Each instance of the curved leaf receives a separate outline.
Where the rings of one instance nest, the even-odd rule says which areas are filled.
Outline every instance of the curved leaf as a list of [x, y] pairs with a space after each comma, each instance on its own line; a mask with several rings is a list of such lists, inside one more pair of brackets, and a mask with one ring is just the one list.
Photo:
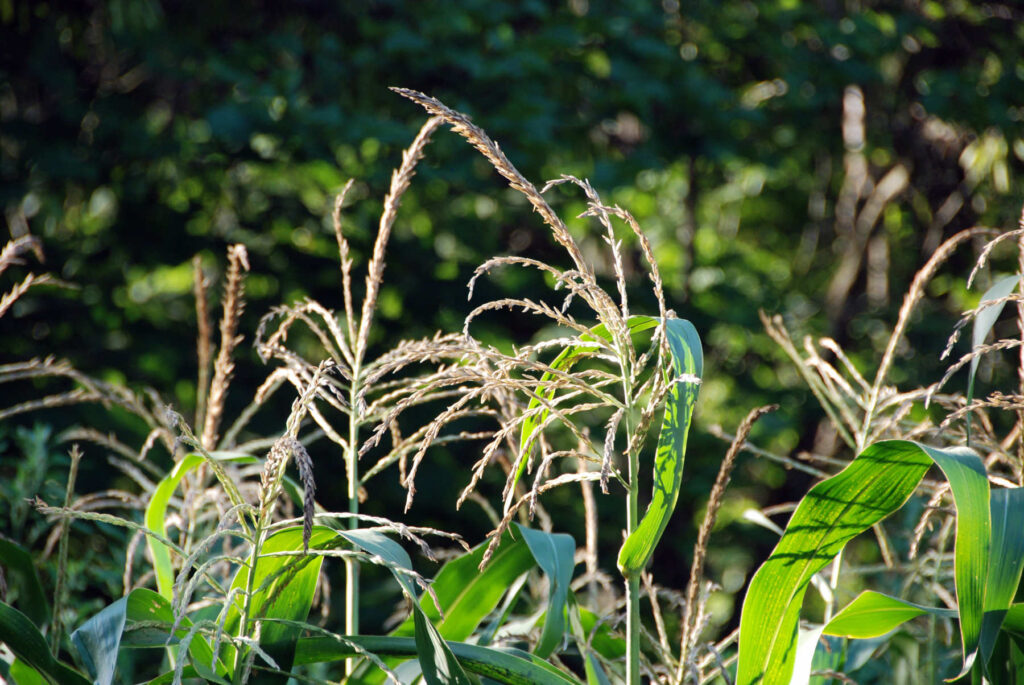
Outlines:
[[989, 490], [982, 462], [973, 451], [963, 448], [937, 449], [907, 441], [893, 440], [870, 445], [840, 473], [814, 486], [800, 502], [776, 548], [752, 579], [742, 610], [737, 684], [787, 682], [793, 670], [799, 612], [810, 578], [833, 560], [847, 542], [904, 505], [932, 463], [939, 465], [950, 483], [958, 514], [955, 548], [955, 576], [964, 653], [962, 671], [967, 672], [977, 655], [983, 615], [984, 587], [990, 540]]
[[[449, 642], [445, 644], [467, 671], [510, 685], [580, 685], [579, 681], [564, 673], [537, 656], [515, 649], [502, 650], [458, 642]], [[418, 646], [412, 638], [405, 637], [347, 636], [340, 639], [318, 636], [299, 640], [296, 653], [296, 664], [307, 664], [324, 662], [359, 656], [355, 647], [381, 656], [414, 657], [418, 655]]]
[[985, 612], [981, 636], [981, 650], [986, 668], [995, 647], [997, 638], [1019, 585], [1024, 565], [1024, 533], [1017, 527], [1024, 518], [1024, 488], [1007, 488], [992, 491], [990, 504], [991, 516], [992, 540], [985, 589], [984, 608]]
[[0, 602], [0, 643], [4, 643], [18, 659], [33, 668], [49, 682], [55, 685], [90, 685], [89, 680], [77, 671], [54, 658], [43, 636], [27, 616], [4, 602]]
[[357, 529], [337, 532], [358, 547], [389, 562], [392, 573], [413, 605], [415, 645], [423, 676], [428, 685], [472, 685], [471, 681], [441, 635], [424, 613], [417, 598], [415, 587], [409, 577], [401, 573], [397, 568], [412, 569], [411, 559], [401, 546], [377, 531]]
[[870, 590], [862, 593], [833, 617], [831, 621], [824, 627], [824, 633], [830, 635], [862, 639], [881, 636], [913, 618], [927, 614], [949, 618], [957, 617], [957, 611], [949, 609], [926, 607]]
[[[445, 563], [432, 581], [431, 586], [443, 613], [443, 618], [430, 596], [425, 594], [420, 600], [420, 608], [446, 640], [463, 641], [469, 638], [488, 614], [495, 609], [502, 598], [516, 580], [535, 565], [529, 548], [523, 540], [514, 540], [511, 535], [506, 535], [482, 571], [477, 569], [489, 544], [484, 542], [471, 551]], [[395, 636], [410, 636], [414, 634], [413, 618], [411, 617], [391, 633]]]
[[[666, 527], [676, 504], [682, 480], [687, 438], [700, 383], [691, 381], [676, 381], [666, 397], [665, 411], [654, 464], [654, 482], [651, 502], [637, 527], [624, 542], [618, 557], [618, 566], [623, 575], [627, 577], [639, 572], [646, 566]], [[695, 328], [689, 321], [682, 319], [667, 319], [666, 334], [672, 356], [672, 379], [686, 375], [701, 378], [703, 371], [703, 361], [701, 341]]]
[[[128, 595], [107, 606], [72, 633], [71, 640], [81, 660], [93, 678], [96, 685], [108, 685], [112, 682], [119, 652], [123, 647], [165, 647], [168, 643], [169, 631], [174, 622], [174, 615], [170, 603], [162, 595], [145, 588], [137, 588]], [[195, 635], [189, 645], [189, 654], [207, 679], [217, 682], [226, 682], [216, 674], [226, 675], [228, 669], [221, 663], [215, 663], [217, 673], [210, 672], [210, 667], [214, 662], [212, 649], [203, 635]], [[175, 637], [184, 637], [193, 623], [184, 616]], [[147, 629], [125, 632], [132, 623], [143, 623], [147, 625]], [[152, 627], [154, 623], [166, 625], [165, 630]]]
[[[146, 527], [160, 536], [166, 538], [165, 518], [168, 505], [182, 478], [207, 460], [203, 455], [193, 453], [185, 456], [174, 467], [170, 473], [161, 480], [151, 495], [146, 508], [144, 520]], [[174, 573], [168, 547], [153, 536], [147, 536], [146, 540], [153, 562], [158, 591], [167, 599], [171, 601], [173, 593]], [[212, 457], [247, 463], [258, 461], [254, 456], [240, 454], [215, 452]]]
[[568, 534], [554, 534], [532, 529], [516, 524], [534, 558], [548, 578], [548, 603], [542, 634], [534, 651], [539, 657], [547, 658], [561, 642], [565, 629], [565, 613], [574, 566], [575, 540]]

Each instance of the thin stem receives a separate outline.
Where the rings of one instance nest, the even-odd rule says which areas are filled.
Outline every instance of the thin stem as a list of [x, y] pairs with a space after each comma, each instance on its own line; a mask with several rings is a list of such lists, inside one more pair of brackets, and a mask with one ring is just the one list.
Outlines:
[[[633, 534], [639, 523], [638, 505], [639, 483], [639, 456], [634, 447], [638, 442], [634, 437], [635, 425], [631, 380], [632, 376], [627, 359], [622, 354], [620, 367], [623, 373], [623, 389], [624, 393], [628, 467], [629, 471], [627, 513], [627, 538]], [[641, 629], [639, 609], [640, 601], [640, 581], [639, 572], [626, 576], [627, 627], [627, 672], [626, 685], [640, 685], [640, 635]]]
[[[68, 536], [71, 520], [69, 516], [60, 521], [61, 534], [59, 544], [57, 577], [54, 595], [51, 643], [53, 655], [57, 655], [60, 649], [63, 627], [62, 615], [67, 593], [66, 586], [68, 543]], [[67, 484], [64, 505], [65, 509], [70, 509], [73, 496], [78, 469], [82, 454], [78, 446], [74, 445], [71, 450], [70, 455], [71, 462]]]
[[[1017, 301], [1018, 327], [1021, 338], [1021, 345], [1018, 372], [1020, 393], [1024, 396], [1024, 301]], [[1018, 291], [1024, 296], [1024, 231], [1018, 239], [1018, 271], [1020, 278], [1018, 282]], [[1024, 431], [1022, 431], [1018, 440], [1017, 461], [1015, 468], [1019, 482], [1024, 480]], [[1024, 427], [1024, 410], [1018, 409], [1017, 414], [1018, 424]], [[1024, 228], [1024, 215], [1023, 213], [1019, 224]]]
[[[358, 495], [359, 490], [358, 463], [358, 436], [360, 423], [359, 398], [361, 387], [361, 370], [363, 354], [362, 346], [356, 341], [352, 341], [355, 345], [352, 373], [352, 380], [349, 398], [350, 405], [349, 418], [349, 437], [345, 456], [347, 479], [348, 511], [351, 515], [348, 521], [348, 529], [356, 529], [358, 525], [359, 502]], [[359, 567], [357, 558], [345, 557], [346, 578], [345, 597], [346, 601], [345, 618], [346, 635], [359, 635]], [[356, 664], [355, 659], [347, 659], [346, 664], [346, 675], [352, 675]]]
[[[238, 626], [238, 638], [248, 638], [249, 618], [252, 608], [252, 603], [257, 565], [264, 538], [266, 522], [261, 514], [258, 523], [258, 527], [255, 531], [246, 584], [246, 589]], [[249, 655], [244, 653], [240, 643], [235, 652], [235, 657], [233, 683], [242, 683], [245, 670], [244, 666], [244, 660]]]

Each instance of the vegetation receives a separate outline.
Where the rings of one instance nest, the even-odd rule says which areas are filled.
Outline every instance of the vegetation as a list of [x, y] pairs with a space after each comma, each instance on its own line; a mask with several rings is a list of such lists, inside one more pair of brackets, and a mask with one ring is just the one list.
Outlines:
[[[1024, 466], [1024, 357], [1008, 352], [1024, 342], [1024, 230], [996, 230], [1020, 209], [1019, 18], [1014, 7], [929, 3], [903, 9], [757, 2], [618, 9], [573, 1], [562, 7], [459, 3], [446, 13], [416, 3], [221, 14], [150, 2], [107, 2], [86, 8], [2, 2], [0, 174], [10, 240], [0, 255], [0, 385], [0, 677], [15, 682], [487, 682], [558, 683], [1013, 682], [1024, 674], [1024, 621], [1017, 598], [1024, 554], [1016, 527]], [[416, 136], [393, 122], [402, 101], [381, 86], [390, 79], [428, 91], [393, 89], [429, 113]], [[384, 194], [382, 168], [411, 137]], [[508, 144], [508, 155], [477, 123], [441, 101], [456, 103]], [[1002, 320], [1006, 302], [1017, 303], [1017, 323]], [[445, 124], [482, 155], [467, 154]], [[226, 246], [224, 277], [211, 278]], [[220, 327], [210, 322], [219, 290]]]

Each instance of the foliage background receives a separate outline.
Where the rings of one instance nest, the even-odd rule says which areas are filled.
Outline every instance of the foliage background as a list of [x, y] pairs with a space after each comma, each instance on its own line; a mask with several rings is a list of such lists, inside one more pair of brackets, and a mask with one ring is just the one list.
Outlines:
[[[308, 295], [339, 307], [339, 277], [328, 215], [331, 199], [349, 177], [358, 181], [345, 223], [358, 265], [367, 259], [388, 176], [424, 115], [385, 88], [391, 84], [422, 90], [473, 116], [535, 183], [567, 173], [589, 178], [606, 199], [631, 209], [653, 240], [675, 311], [693, 321], [704, 338], [706, 366], [684, 498], [654, 564], [657, 582], [681, 589], [701, 508], [724, 446], [705, 430], [714, 423], [729, 429], [754, 405], [780, 401], [782, 409], [760, 423], [757, 442], [783, 453], [830, 448], [813, 401], [762, 330], [757, 309], [783, 314], [794, 332], [832, 335], [861, 362], [877, 357], [910, 279], [944, 237], [975, 223], [1010, 227], [1020, 211], [1024, 150], [1024, 13], [1011, 3], [756, 0], [628, 3], [575, 0], [567, 2], [205, 2], [134, 0], [79, 2], [0, 0], [0, 208], [13, 235], [29, 230], [43, 240], [48, 268], [80, 289], [35, 291], [0, 322], [0, 362], [53, 354], [101, 376], [155, 387], [178, 408], [193, 408], [196, 372], [191, 257], [200, 252], [210, 273], [222, 268], [227, 244], [245, 242], [252, 262], [245, 333], [250, 342], [258, 318], [272, 306]], [[439, 132], [404, 203], [392, 242], [381, 303], [379, 344], [461, 328], [467, 280], [476, 264], [494, 253], [557, 255], [541, 223], [479, 157], [453, 136]], [[793, 500], [806, 490], [807, 479], [749, 455], [742, 460], [709, 563], [709, 575], [723, 585], [715, 621], [734, 621], [734, 598], [774, 540], [737, 519], [747, 505]], [[850, 233], [836, 209], [844, 181], [843, 97], [848, 85], [861, 88], [866, 109], [863, 156], [874, 179], [902, 164], [908, 182], [864, 233]], [[929, 300], [911, 331], [893, 380], [909, 384], [935, 380], [942, 343], [959, 311], [976, 301], [962, 287], [972, 256], [964, 254], [930, 287]], [[437, 451], [421, 479], [422, 496], [408, 516], [461, 532], [473, 543], [489, 528], [475, 508], [453, 516], [455, 493], [465, 482], [473, 451]], [[105, 421], [97, 410], [59, 411], [6, 422], [0, 476], [11, 477], [28, 448], [64, 452], [50, 437], [23, 428], [41, 419], [59, 428]], [[322, 445], [317, 457], [319, 496], [328, 506], [345, 498], [338, 457]], [[393, 474], [375, 484], [364, 510], [396, 516], [404, 499]], [[478, 324], [495, 339], [529, 340], [540, 325], [524, 315]], [[245, 347], [230, 402], [240, 406], [266, 373]], [[575, 498], [566, 491], [549, 501], [560, 527], [583, 539]], [[486, 287], [529, 296], [542, 284], [511, 271]], [[602, 509], [605, 546], [617, 549], [623, 513], [610, 503]], [[554, 205], [570, 218], [584, 209], [579, 195], [559, 189]], [[99, 458], [83, 465], [82, 490], [106, 477]], [[633, 250], [637, 311], [646, 303], [639, 254]], [[5, 407], [39, 389], [10, 388]], [[585, 246], [607, 271], [595, 233]], [[834, 283], [844, 267], [854, 271], [846, 290]]]

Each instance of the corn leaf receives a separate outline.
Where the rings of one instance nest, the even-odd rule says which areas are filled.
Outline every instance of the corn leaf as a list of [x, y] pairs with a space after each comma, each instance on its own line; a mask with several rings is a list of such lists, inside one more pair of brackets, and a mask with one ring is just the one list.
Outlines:
[[[295, 526], [274, 533], [263, 542], [251, 584], [253, 591], [249, 609], [249, 620], [268, 619], [305, 620], [311, 607], [323, 557], [303, 554], [303, 527]], [[263, 622], [260, 634], [260, 647], [275, 660], [281, 670], [288, 671], [291, 667], [296, 642], [301, 631], [291, 625], [270, 620]], [[340, 544], [337, 531], [324, 526], [314, 526], [309, 541], [309, 549], [327, 549]], [[238, 634], [245, 594], [237, 593], [229, 610], [225, 623], [225, 631]], [[244, 590], [250, 586], [248, 566], [243, 565], [238, 570], [232, 582], [232, 590]], [[234, 662], [234, 647], [224, 645], [225, 661]], [[268, 675], [268, 680], [283, 682], [284, 678]], [[267, 556], [279, 553], [293, 553], [289, 555]], [[251, 628], [246, 628], [243, 632], [251, 635]]]
[[[147, 588], [137, 588], [124, 597], [107, 606], [72, 633], [71, 642], [96, 685], [109, 685], [113, 679], [119, 651], [126, 647], [163, 647], [186, 635], [193, 624], [187, 617], [183, 618], [174, 638], [169, 640], [169, 631], [174, 622], [174, 615], [169, 601], [161, 595]], [[220, 662], [214, 663], [212, 649], [204, 636], [197, 633], [189, 643], [189, 654], [205, 678], [214, 682], [227, 683], [220, 675], [227, 675], [227, 668]], [[134, 623], [147, 624], [145, 629], [125, 631]], [[163, 630], [153, 627], [154, 622], [167, 626]], [[211, 670], [211, 664], [215, 664], [216, 672]]]
[[1024, 534], [1018, 526], [1024, 518], [1024, 488], [993, 489], [990, 502], [992, 539], [985, 585], [984, 614], [981, 637], [981, 650], [984, 664], [987, 668], [1006, 615], [1010, 608], [1020, 582], [1024, 561]]
[[547, 658], [561, 642], [565, 632], [566, 620], [566, 609], [574, 565], [575, 543], [572, 537], [566, 534], [553, 534], [531, 529], [516, 523], [518, 529], [537, 563], [548, 577], [548, 602], [542, 634], [534, 650], [538, 657]]
[[[517, 540], [507, 533], [482, 572], [478, 568], [488, 545], [484, 542], [471, 551], [445, 563], [431, 582], [431, 586], [443, 613], [443, 618], [429, 595], [422, 596], [419, 603], [424, 615], [433, 623], [444, 638], [451, 641], [464, 641], [470, 637], [487, 615], [491, 613], [518, 578], [535, 566], [530, 550], [522, 539]], [[391, 633], [395, 636], [412, 636], [414, 632], [413, 618], [411, 617]]]
[[[445, 645], [469, 672], [509, 685], [580, 685], [580, 681], [561, 671], [535, 655], [515, 649], [498, 649], [459, 642], [449, 642]], [[336, 639], [329, 636], [317, 636], [299, 640], [295, 664], [306, 664], [326, 662], [358, 656], [360, 652], [355, 648], [384, 657], [389, 656], [410, 658], [418, 655], [418, 645], [413, 638], [386, 636], [346, 636]]]
[[[984, 342], [1005, 307], [1006, 301], [992, 306], [987, 307], [979, 312], [975, 318], [972, 335], [972, 352], [978, 349]], [[988, 289], [982, 296], [979, 306], [1007, 297], [1014, 289], [1020, 281], [1020, 275], [1010, 275], [999, 280]], [[980, 361], [980, 356], [976, 356], [970, 361], [966, 403], [970, 404], [974, 396], [974, 386], [977, 368]], [[970, 424], [970, 413], [967, 413], [967, 435], [969, 444], [971, 435]]]
[[[545, 388], [544, 383], [552, 381], [556, 376], [551, 371], [542, 375], [538, 391], [528, 404], [527, 417], [522, 423], [520, 442], [520, 455], [517, 469], [512, 485], [513, 489], [527, 467], [539, 430], [546, 420], [550, 412], [545, 408], [535, 414], [529, 414], [544, 402], [550, 402], [554, 397], [556, 389], [553, 385]], [[593, 347], [582, 345], [566, 347], [551, 363], [550, 367], [556, 371], [568, 372], [576, 362], [592, 353]], [[659, 319], [646, 316], [631, 316], [626, 323], [631, 335], [654, 328], [658, 325]], [[610, 341], [611, 337], [605, 325], [600, 324], [590, 329], [592, 335], [580, 335], [580, 341], [592, 343], [599, 339]]]
[[34, 669], [50, 683], [54, 685], [89, 685], [89, 680], [77, 671], [54, 658], [43, 636], [27, 616], [4, 602], [0, 602], [0, 643], [6, 644], [16, 657], [28, 667]]
[[949, 609], [923, 606], [870, 590], [862, 593], [833, 617], [825, 627], [823, 632], [828, 635], [862, 639], [881, 636], [910, 620], [926, 614], [949, 618], [957, 617], [957, 611]]
[[[166, 538], [165, 519], [169, 503], [183, 477], [207, 460], [203, 455], [193, 453], [185, 456], [174, 467], [170, 473], [161, 480], [151, 495], [145, 511], [144, 521], [147, 528], [162, 537]], [[146, 540], [152, 559], [159, 593], [168, 600], [172, 600], [174, 577], [174, 572], [168, 547], [157, 539], [147, 535]], [[253, 456], [240, 454], [215, 452], [211, 456], [215, 458], [244, 463], [251, 463], [257, 461]]]
[[394, 576], [413, 604], [415, 645], [423, 676], [428, 685], [471, 685], [472, 682], [441, 635], [426, 616], [417, 599], [417, 592], [411, 579], [398, 569], [412, 569], [411, 559], [401, 546], [377, 531], [357, 529], [337, 532], [361, 549], [386, 561]]
[[[626, 578], [640, 572], [646, 566], [666, 527], [676, 504], [682, 481], [687, 438], [700, 384], [694, 381], [676, 381], [666, 397], [666, 406], [654, 464], [654, 483], [651, 501], [637, 528], [628, 536], [621, 549], [618, 559], [618, 567]], [[666, 334], [672, 356], [670, 381], [685, 375], [701, 378], [703, 371], [703, 362], [701, 341], [695, 328], [688, 320], [669, 318], [666, 322]]]
[[737, 684], [787, 682], [793, 672], [799, 612], [810, 578], [834, 559], [846, 543], [905, 504], [932, 463], [938, 464], [950, 483], [958, 515], [955, 548], [955, 576], [963, 649], [963, 674], [969, 670], [977, 655], [983, 619], [984, 591], [991, 537], [989, 490], [982, 462], [974, 452], [965, 448], [938, 449], [903, 440], [889, 440], [869, 446], [840, 473], [816, 485], [800, 502], [776, 548], [751, 581], [741, 615]]

